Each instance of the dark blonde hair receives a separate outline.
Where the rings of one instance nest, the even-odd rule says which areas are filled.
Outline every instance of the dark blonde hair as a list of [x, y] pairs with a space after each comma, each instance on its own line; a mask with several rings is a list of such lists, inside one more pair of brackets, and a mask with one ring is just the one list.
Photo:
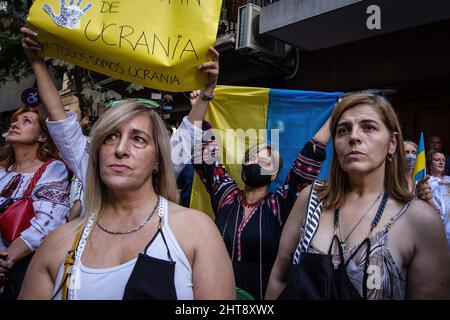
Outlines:
[[415, 147], [416, 151], [418, 151], [418, 147], [417, 143], [413, 142], [415, 141], [408, 140], [404, 140], [403, 144], [405, 147], [405, 144], [408, 144], [414, 147]]
[[[58, 150], [53, 141], [49, 133], [48, 128], [46, 124], [45, 118], [46, 118], [43, 112], [35, 108], [29, 107], [23, 107], [19, 109], [12, 115], [10, 123], [11, 124], [21, 115], [28, 112], [35, 113], [38, 117], [38, 121], [40, 129], [40, 133], [46, 136], [47, 138], [45, 142], [39, 142], [39, 147], [36, 156], [40, 161], [44, 162], [51, 158], [57, 158]], [[5, 143], [0, 152], [0, 167], [4, 168], [8, 168], [16, 162], [14, 151], [11, 145], [7, 143]]]
[[[332, 137], [336, 137], [337, 125], [344, 112], [361, 105], [366, 105], [371, 107], [380, 117], [382, 121], [391, 134], [395, 136], [397, 144], [395, 152], [392, 155], [392, 160], [385, 161], [385, 167], [384, 188], [389, 197], [403, 204], [411, 200], [413, 196], [407, 191], [407, 182], [405, 178], [403, 137], [397, 116], [393, 108], [387, 99], [379, 95], [363, 93], [349, 95], [342, 98], [333, 111], [330, 122], [330, 131]], [[336, 209], [344, 204], [347, 193], [351, 191], [348, 175], [342, 168], [334, 147], [328, 182], [319, 192], [319, 197], [322, 199], [324, 208], [329, 209]]]
[[97, 219], [103, 204], [107, 199], [107, 188], [101, 179], [99, 165], [99, 150], [104, 141], [107, 136], [115, 131], [118, 126], [139, 114], [143, 114], [147, 115], [152, 125], [152, 132], [157, 150], [158, 172], [154, 172], [152, 176], [153, 187], [156, 193], [176, 203], [176, 185], [172, 162], [170, 145], [166, 127], [160, 116], [156, 111], [136, 102], [129, 100], [125, 100], [116, 106], [106, 111], [98, 120], [93, 127], [90, 135], [91, 139], [91, 146], [87, 174], [87, 179], [85, 189], [85, 218], [83, 222], [87, 223], [88, 219], [92, 216]]
[[278, 150], [271, 145], [266, 143], [261, 143], [259, 144], [255, 144], [249, 147], [246, 151], [244, 155], [243, 164], [244, 164], [248, 161], [251, 156], [255, 155], [260, 152], [260, 151], [265, 149], [267, 150], [269, 155], [274, 161], [273, 160], [274, 167], [274, 171], [276, 170], [277, 171], [272, 173], [274, 173], [278, 174], [281, 170], [283, 166], [283, 160], [281, 155]]

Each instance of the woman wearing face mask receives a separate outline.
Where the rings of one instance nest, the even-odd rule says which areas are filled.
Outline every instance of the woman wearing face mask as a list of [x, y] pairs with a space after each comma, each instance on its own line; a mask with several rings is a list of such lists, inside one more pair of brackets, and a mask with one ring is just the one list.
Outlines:
[[293, 164], [284, 184], [273, 193], [268, 193], [268, 187], [281, 169], [282, 159], [278, 151], [267, 144], [254, 145], [246, 152], [241, 176], [245, 185], [243, 190], [238, 188], [237, 184], [228, 174], [224, 166], [216, 161], [207, 161], [204, 156], [211, 153], [214, 148], [210, 143], [203, 149], [203, 162], [194, 160], [194, 166], [211, 197], [212, 207], [214, 211], [216, 224], [225, 242], [229, 254], [232, 260], [237, 287], [249, 292], [255, 299], [263, 300], [271, 269], [274, 263], [283, 226], [299, 192], [313, 181], [318, 175], [325, 157], [325, 146], [330, 136], [327, 122], [303, 148]]
[[408, 185], [408, 190], [412, 192], [413, 190], [414, 192], [413, 179], [413, 173], [417, 155], [418, 147], [416, 143], [412, 141], [408, 140], [405, 140], [403, 144], [404, 145], [405, 157], [405, 175]]

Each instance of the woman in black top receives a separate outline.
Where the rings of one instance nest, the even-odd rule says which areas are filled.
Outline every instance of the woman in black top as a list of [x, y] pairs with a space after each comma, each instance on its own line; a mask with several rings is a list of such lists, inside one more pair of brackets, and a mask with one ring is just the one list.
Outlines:
[[238, 287], [247, 291], [256, 299], [262, 300], [266, 289], [271, 270], [277, 254], [278, 246], [283, 226], [299, 192], [311, 183], [318, 176], [325, 157], [325, 147], [330, 136], [327, 121], [311, 140], [307, 142], [294, 162], [284, 184], [273, 193], [267, 191], [269, 185], [275, 178], [281, 168], [282, 159], [277, 150], [266, 144], [252, 146], [246, 153], [242, 173], [242, 178], [245, 184], [244, 190], [239, 189], [235, 181], [229, 176], [225, 167], [217, 161], [205, 161], [205, 155], [213, 149], [213, 141], [205, 143], [203, 147], [203, 161], [194, 161], [194, 166], [211, 197], [211, 202], [215, 217], [215, 222], [221, 233], [233, 263], [236, 283]]

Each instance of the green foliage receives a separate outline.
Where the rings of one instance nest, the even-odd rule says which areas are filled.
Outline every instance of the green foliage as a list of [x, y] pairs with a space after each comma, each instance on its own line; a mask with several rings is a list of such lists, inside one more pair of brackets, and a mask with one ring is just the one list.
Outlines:
[[[26, 21], [29, 10], [34, 0], [0, 0], [0, 86], [7, 82], [12, 80], [18, 82], [32, 74], [32, 70], [21, 44], [22, 36], [20, 32], [20, 28], [27, 25]], [[93, 114], [92, 109], [92, 103], [99, 103], [92, 98], [92, 92], [98, 101], [98, 95], [102, 98], [112, 96], [119, 96], [115, 92], [103, 87], [94, 81], [87, 69], [65, 62], [55, 59], [47, 61], [47, 65], [52, 65], [53, 70], [56, 70], [56, 78], [62, 78], [65, 73], [69, 80], [70, 86], [74, 93], [78, 97], [80, 104], [80, 108], [83, 114]], [[127, 91], [130, 93], [144, 89], [143, 87], [135, 84], [127, 83]], [[6, 9], [3, 8], [6, 3]], [[91, 93], [90, 95], [85, 93]]]
[[21, 46], [21, 36], [19, 31], [20, 27], [26, 24], [26, 17], [28, 10], [31, 5], [31, 1], [19, 0], [14, 0], [4, 1], [0, 0], [3, 5], [6, 4], [5, 10], [0, 10], [0, 85], [9, 80], [19, 81], [30, 74], [31, 70]]
[[[27, 60], [26, 56], [21, 44], [22, 36], [20, 32], [20, 28], [27, 25], [26, 20], [28, 12], [32, 4], [33, 0], [7, 0], [9, 1], [0, 0], [0, 5], [6, 4], [6, 10], [2, 10], [3, 6], [0, 6], [0, 86], [6, 82], [12, 80], [18, 82], [27, 77], [32, 73], [31, 67]], [[76, 94], [79, 98], [80, 102], [80, 106], [83, 112], [89, 112], [89, 102], [80, 94], [83, 88], [83, 82], [85, 81], [87, 70], [80, 67], [69, 66], [69, 69], [66, 63], [61, 65], [52, 65], [53, 69], [56, 70], [57, 77], [62, 77], [63, 73], [67, 73]]]

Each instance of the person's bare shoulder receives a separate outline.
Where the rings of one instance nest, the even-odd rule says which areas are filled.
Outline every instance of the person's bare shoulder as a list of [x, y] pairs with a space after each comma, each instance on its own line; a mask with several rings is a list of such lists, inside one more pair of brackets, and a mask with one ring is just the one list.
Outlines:
[[198, 210], [193, 209], [184, 207], [172, 202], [169, 202], [169, 221], [170, 225], [175, 227], [180, 226], [186, 231], [191, 231], [195, 232], [200, 230], [212, 228], [216, 228], [216, 227], [212, 219], [205, 213]]
[[442, 222], [441, 218], [439, 214], [431, 205], [424, 201], [419, 199], [414, 199], [408, 209], [406, 216], [410, 224], [415, 228], [434, 228], [438, 226], [440, 227], [442, 226]]
[[192, 265], [195, 259], [195, 253], [199, 248], [203, 248], [207, 245], [224, 245], [218, 229], [211, 218], [207, 214], [197, 210], [186, 208], [174, 203], [169, 202], [168, 211], [169, 209], [169, 225], [174, 235], [186, 256], [187, 256]]
[[73, 220], [62, 225], [53, 231], [46, 237], [44, 241], [48, 247], [53, 245], [58, 246], [63, 246], [63, 244], [69, 241], [71, 245], [75, 235], [75, 234], [81, 225], [81, 218], [77, 218]]
[[416, 244], [432, 245], [436, 242], [439, 242], [445, 238], [443, 224], [439, 213], [429, 204], [422, 200], [416, 199], [415, 198], [405, 213], [405, 220], [410, 228], [409, 233], [413, 242]]

